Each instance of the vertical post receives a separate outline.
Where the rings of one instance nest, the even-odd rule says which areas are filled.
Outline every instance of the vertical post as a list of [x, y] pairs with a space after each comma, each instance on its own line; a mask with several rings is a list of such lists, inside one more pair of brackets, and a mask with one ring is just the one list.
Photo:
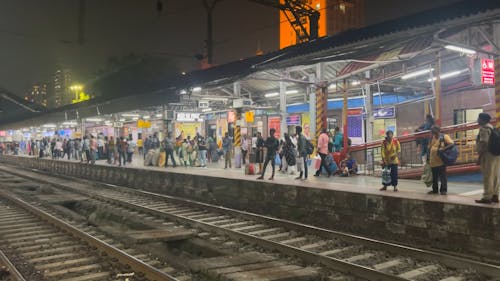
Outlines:
[[373, 92], [372, 94], [370, 85], [366, 84], [365, 87], [366, 101], [365, 99], [366, 115], [366, 141], [370, 143], [373, 139], [373, 125], [374, 121], [373, 110]]
[[424, 118], [428, 115], [430, 114], [429, 106], [429, 102], [430, 101], [426, 100], [424, 102]]
[[[500, 58], [495, 59], [495, 95], [496, 115], [495, 113], [496, 127], [500, 129]], [[494, 40], [496, 45], [500, 47], [500, 23], [495, 23], [494, 26]]]
[[286, 121], [287, 115], [287, 104], [286, 89], [286, 85], [284, 81], [280, 81], [279, 86], [280, 84], [280, 118], [281, 116], [280, 123], [280, 132], [281, 136], [276, 136], [277, 138], [281, 138], [287, 130], [287, 125]]
[[442, 119], [441, 110], [441, 77], [440, 79], [441, 71], [441, 52], [439, 51], [437, 55], [436, 73], [435, 90], [435, 114], [436, 124], [440, 126], [442, 125], [442, 122], [441, 117]]
[[[241, 127], [242, 109], [237, 107], [236, 112], [235, 118], [234, 137], [234, 146], [239, 149], [241, 146]], [[236, 99], [241, 97], [241, 85], [239, 81], [233, 83], [233, 95]]]
[[317, 86], [316, 91], [316, 120], [315, 141], [317, 141], [322, 130], [327, 128], [327, 114], [328, 100], [327, 98], [328, 94], [326, 86], [319, 86], [323, 84], [324, 72], [324, 64], [319, 62], [316, 66], [316, 82]]
[[347, 153], [348, 139], [348, 126], [347, 122], [348, 118], [348, 104], [347, 85], [347, 81], [345, 78], [343, 81], [343, 104], [342, 117], [343, 135], [344, 139], [343, 140], [343, 144], [344, 150], [343, 148], [343, 153]]
[[[308, 137], [315, 136], [316, 130], [316, 121], [315, 123], [316, 117], [316, 94], [313, 87], [311, 86], [307, 88], [307, 90], [309, 97], [309, 110], [310, 120], [308, 125], [309, 127], [309, 135], [306, 136]], [[309, 82], [314, 83], [316, 79], [314, 75], [312, 73], [309, 77]], [[305, 129], [304, 132], [305, 134]]]

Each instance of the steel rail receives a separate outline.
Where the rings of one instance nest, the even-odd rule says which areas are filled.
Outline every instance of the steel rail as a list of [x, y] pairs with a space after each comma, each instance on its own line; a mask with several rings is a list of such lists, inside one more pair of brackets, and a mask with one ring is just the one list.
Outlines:
[[7, 268], [10, 275], [8, 280], [17, 281], [26, 281], [26, 280], [13, 264], [10, 261], [6, 255], [0, 249], [0, 260]]
[[94, 246], [99, 250], [116, 259], [121, 263], [130, 266], [132, 270], [138, 273], [143, 273], [146, 278], [151, 281], [179, 281], [179, 280], [155, 268], [101, 240], [90, 235], [63, 221], [44, 211], [39, 209], [20, 199], [13, 196], [2, 190], [0, 190], [0, 196], [5, 198], [24, 209], [35, 216], [45, 221], [59, 229], [65, 231], [74, 237], [88, 243], [90, 245]]
[[[232, 214], [237, 217], [266, 222], [273, 226], [279, 226], [293, 230], [304, 232], [306, 234], [313, 234], [328, 239], [336, 238], [356, 244], [362, 244], [377, 249], [389, 252], [395, 254], [402, 254], [421, 259], [435, 261], [443, 264], [452, 268], [472, 268], [483, 274], [494, 277], [500, 276], [500, 266], [481, 262], [471, 259], [459, 257], [441, 252], [435, 252], [359, 236], [338, 231], [330, 230], [282, 219], [275, 218], [247, 212], [173, 196], [160, 194], [96, 181], [90, 181], [94, 183], [123, 192], [143, 194], [156, 199], [161, 198], [170, 202], [183, 204], [192, 207]], [[221, 228], [216, 226], [172, 214], [126, 202], [112, 198], [106, 198], [120, 204], [139, 209], [148, 213], [160, 215], [179, 222], [187, 222], [208, 230], [221, 233]], [[266, 242], [261, 242], [272, 248], [290, 254], [290, 251], [306, 260], [312, 259], [312, 262], [319, 262], [318, 254], [308, 251], [266, 240]], [[20, 173], [9, 171], [5, 171], [32, 180], [41, 181], [58, 187], [88, 195], [88, 190], [84, 191], [66, 186], [68, 185], [56, 183], [33, 177]], [[260, 238], [254, 236], [239, 232], [228, 230], [230, 233], [222, 231], [222, 233], [254, 243]], [[337, 268], [331, 268], [341, 271], [349, 268], [349, 264], [359, 268], [359, 265], [347, 263], [338, 259]], [[88, 181], [72, 177], [59, 175], [55, 176], [43, 171], [35, 170], [35, 172], [45, 174], [49, 176], [81, 181]], [[334, 258], [326, 257], [320, 261], [327, 266], [336, 262]], [[379, 279], [382, 280], [404, 280], [406, 279]], [[94, 195], [96, 199], [103, 200], [100, 196]], [[372, 278], [377, 275], [368, 275]], [[353, 273], [349, 271], [345, 273]], [[383, 276], [387, 278], [391, 277]]]

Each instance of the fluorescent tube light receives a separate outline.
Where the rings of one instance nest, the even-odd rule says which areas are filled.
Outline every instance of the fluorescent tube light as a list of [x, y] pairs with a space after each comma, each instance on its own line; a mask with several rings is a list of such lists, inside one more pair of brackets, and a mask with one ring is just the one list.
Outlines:
[[274, 92], [270, 93], [266, 93], [265, 96], [267, 98], [275, 97], [279, 96], [279, 93], [277, 92]]
[[89, 122], [100, 122], [104, 120], [101, 118], [86, 118], [85, 120]]
[[285, 94], [297, 94], [298, 92], [298, 90], [289, 90], [285, 92], [287, 93]]
[[139, 114], [134, 114], [133, 114], [126, 113], [121, 115], [124, 117], [139, 117]]
[[201, 112], [208, 112], [213, 110], [210, 108], [206, 108], [201, 110], [203, 111]]
[[[462, 69], [464, 70], [460, 70], [446, 73], [440, 75], [441, 80], [453, 77], [461, 74], [469, 70], [467, 69]], [[429, 82], [434, 81], [438, 78], [434, 77], [431, 79], [426, 80]]]
[[423, 75], [427, 74], [435, 69], [431, 68], [429, 69], [424, 69], [409, 73], [402, 76], [401, 79], [405, 80], [411, 78], [412, 78]]
[[159, 118], [163, 117], [163, 114], [159, 113], [161, 114], [156, 114], [155, 117]]
[[192, 90], [192, 92], [199, 92], [203, 89], [200, 87], [194, 87]]
[[460, 52], [460, 53], [471, 54], [471, 55], [476, 53], [476, 51], [474, 50], [461, 47], [452, 45], [446, 45], [445, 48], [449, 50]]

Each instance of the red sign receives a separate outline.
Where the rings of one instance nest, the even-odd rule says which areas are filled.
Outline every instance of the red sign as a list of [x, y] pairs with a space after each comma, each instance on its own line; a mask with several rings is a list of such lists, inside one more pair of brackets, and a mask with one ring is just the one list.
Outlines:
[[276, 131], [274, 136], [279, 139], [281, 137], [280, 133], [280, 121], [281, 123], [280, 117], [269, 117], [268, 120], [268, 128], [269, 130], [272, 128], [276, 130]]
[[482, 59], [481, 62], [481, 70], [482, 84], [490, 85], [494, 85], [495, 83], [495, 79], [494, 60], [492, 59]]
[[363, 113], [363, 108], [350, 108], [352, 109], [348, 109], [348, 111], [347, 115], [350, 116], [362, 115]]

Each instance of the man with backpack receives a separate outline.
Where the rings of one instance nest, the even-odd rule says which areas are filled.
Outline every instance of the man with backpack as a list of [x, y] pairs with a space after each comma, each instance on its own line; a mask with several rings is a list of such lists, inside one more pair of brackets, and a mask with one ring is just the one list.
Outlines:
[[383, 191], [387, 190], [387, 186], [393, 185], [394, 193], [398, 191], [397, 187], [398, 183], [398, 173], [399, 155], [401, 152], [401, 147], [400, 143], [394, 136], [393, 131], [389, 130], [386, 133], [386, 137], [382, 144], [381, 150], [382, 160], [382, 166], [384, 170], [389, 168], [390, 172], [390, 182], [383, 181], [383, 187], [379, 190]]
[[490, 124], [491, 116], [486, 113], [480, 113], [477, 121], [481, 128], [480, 128], [476, 143], [476, 149], [479, 155], [477, 162], [480, 166], [483, 176], [484, 191], [483, 196], [480, 200], [476, 200], [477, 203], [489, 204], [491, 203], [499, 203], [499, 186], [500, 182], [498, 176], [500, 168], [500, 132]]
[[429, 154], [430, 166], [432, 170], [432, 178], [433, 182], [432, 186], [432, 190], [427, 193], [430, 194], [438, 194], [438, 181], [442, 182], [439, 191], [441, 195], [447, 195], [447, 183], [446, 164], [441, 157], [440, 153], [447, 150], [455, 144], [449, 135], [441, 133], [441, 128], [435, 125], [431, 127], [432, 139], [429, 145]]
[[269, 179], [269, 180], [273, 180], [274, 179], [275, 171], [275, 164], [276, 154], [279, 147], [279, 142], [275, 137], [274, 135], [276, 131], [273, 127], [270, 130], [270, 136], [267, 138], [265, 142], [265, 146], [267, 149], [266, 159], [264, 165], [263, 169], [261, 173], [261, 176], [256, 179], [262, 180], [264, 177], [265, 171], [269, 162], [271, 162], [272, 168], [272, 175]]

